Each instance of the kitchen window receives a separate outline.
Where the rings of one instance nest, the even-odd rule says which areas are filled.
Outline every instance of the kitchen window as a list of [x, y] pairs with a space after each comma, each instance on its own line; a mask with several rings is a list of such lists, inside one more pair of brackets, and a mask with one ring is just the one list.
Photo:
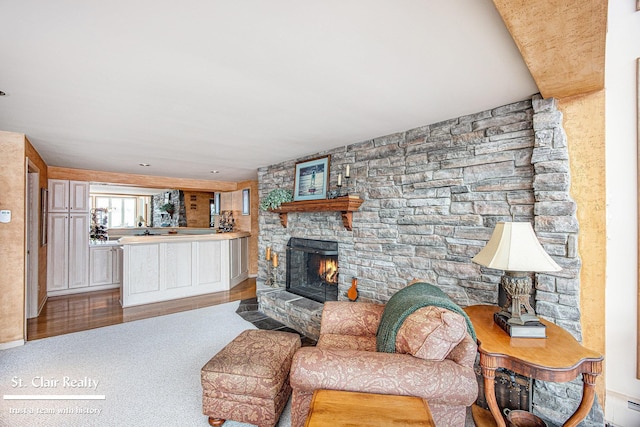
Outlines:
[[95, 208], [106, 208], [108, 213], [108, 228], [135, 227], [138, 216], [137, 210], [138, 198], [122, 196], [115, 197], [95, 196]]

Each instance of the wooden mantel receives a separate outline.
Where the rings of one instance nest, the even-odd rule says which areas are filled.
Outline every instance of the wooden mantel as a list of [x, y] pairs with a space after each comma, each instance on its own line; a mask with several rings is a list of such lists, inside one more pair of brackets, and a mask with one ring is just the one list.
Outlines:
[[283, 227], [287, 227], [287, 214], [290, 212], [318, 212], [341, 211], [343, 223], [345, 228], [350, 231], [352, 230], [352, 212], [358, 210], [363, 201], [357, 196], [343, 196], [333, 199], [327, 199], [303, 201], [298, 201], [282, 203], [278, 209], [270, 210], [279, 214], [280, 220]]

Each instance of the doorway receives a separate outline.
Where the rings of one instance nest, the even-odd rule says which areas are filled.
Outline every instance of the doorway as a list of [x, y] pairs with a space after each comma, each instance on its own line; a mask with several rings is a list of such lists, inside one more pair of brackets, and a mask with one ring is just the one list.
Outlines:
[[26, 230], [26, 257], [25, 300], [25, 314], [26, 320], [38, 316], [38, 293], [39, 271], [39, 251], [40, 243], [39, 239], [40, 225], [40, 195], [39, 186], [40, 170], [27, 158], [27, 186], [26, 209], [27, 213]]

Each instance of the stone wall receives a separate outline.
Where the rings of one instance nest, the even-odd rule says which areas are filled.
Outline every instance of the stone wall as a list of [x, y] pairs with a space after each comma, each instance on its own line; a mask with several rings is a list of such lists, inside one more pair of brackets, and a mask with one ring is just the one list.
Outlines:
[[[152, 213], [150, 226], [155, 227], [160, 227], [164, 226], [171, 227], [187, 227], [185, 200], [184, 199], [184, 193], [180, 190], [171, 190], [171, 191], [155, 195], [152, 196]], [[165, 203], [165, 198], [168, 193], [169, 197], [169, 202], [175, 206], [175, 212], [170, 218], [169, 225], [163, 225], [163, 216], [168, 215], [160, 209]]]
[[[288, 228], [281, 227], [277, 213], [260, 212], [260, 254], [258, 284], [263, 286], [266, 276], [265, 248], [269, 246], [279, 254], [282, 267], [286, 264], [285, 249], [289, 237], [339, 241], [339, 299], [344, 299], [353, 277], [357, 277], [360, 301], [384, 302], [415, 277], [437, 285], [461, 306], [483, 303], [498, 304], [500, 272], [471, 263], [471, 259], [485, 245], [498, 221], [531, 221], [545, 249], [563, 269], [560, 273], [535, 275], [535, 309], [543, 317], [568, 329], [577, 339], [581, 340], [579, 297], [580, 258], [577, 249], [578, 224], [575, 214], [576, 206], [569, 194], [569, 160], [561, 113], [553, 99], [536, 98], [378, 138], [260, 169], [258, 173], [260, 199], [274, 188], [293, 189], [295, 162], [331, 154], [331, 187], [335, 188], [337, 174], [350, 164], [352, 177], [346, 190], [365, 200], [360, 209], [353, 214], [353, 231], [344, 230], [339, 212], [288, 213]], [[578, 406], [582, 382], [578, 380], [567, 384], [536, 384], [534, 396], [535, 413], [560, 424]], [[596, 404], [585, 425], [602, 425], [602, 411]], [[277, 274], [279, 287], [284, 287], [284, 268], [279, 268]], [[265, 297], [261, 310], [268, 312], [273, 309]]]

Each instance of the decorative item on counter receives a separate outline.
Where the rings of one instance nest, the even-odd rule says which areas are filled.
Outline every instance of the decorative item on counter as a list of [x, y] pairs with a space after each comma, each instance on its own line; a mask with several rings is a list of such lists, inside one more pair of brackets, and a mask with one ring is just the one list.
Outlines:
[[145, 220], [142, 216], [139, 216], [137, 221], [137, 225], [138, 227], [142, 227], [145, 226], [146, 221]]
[[358, 279], [354, 277], [353, 279], [352, 277], [352, 283], [350, 288], [347, 292], [347, 296], [349, 300], [353, 302], [357, 300], [358, 297], [357, 282]]
[[273, 190], [261, 201], [260, 205], [260, 209], [264, 211], [271, 209], [275, 209], [279, 208], [282, 203], [290, 202], [294, 200], [293, 199], [291, 192], [287, 190], [278, 188]]
[[235, 220], [233, 216], [233, 211], [226, 210], [221, 212], [221, 216], [219, 222], [219, 227], [218, 225], [219, 232], [233, 232], [234, 230]]
[[90, 239], [94, 241], [100, 241], [100, 242], [108, 240], [108, 230], [107, 226], [108, 218], [108, 212], [107, 208], [92, 208], [91, 211], [91, 218]]

